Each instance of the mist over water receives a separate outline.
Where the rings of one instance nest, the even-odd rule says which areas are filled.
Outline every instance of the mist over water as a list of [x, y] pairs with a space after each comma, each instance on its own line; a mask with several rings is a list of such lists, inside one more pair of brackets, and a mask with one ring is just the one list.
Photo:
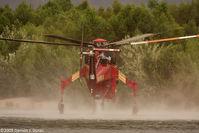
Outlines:
[[[65, 109], [64, 114], [59, 114], [58, 107], [59, 97], [52, 99], [47, 98], [25, 97], [4, 99], [0, 100], [0, 128], [26, 129], [30, 129], [34, 128], [39, 129], [45, 132], [52, 133], [63, 133], [67, 132], [72, 133], [80, 133], [84, 132], [93, 133], [113, 133], [117, 132], [128, 133], [134, 132], [135, 133], [142, 133], [146, 132], [153, 133], [199, 133], [199, 111], [198, 107], [194, 104], [187, 106], [188, 101], [179, 94], [172, 92], [168, 97], [164, 97], [157, 95], [157, 97], [145, 97], [141, 95], [140, 91], [137, 98], [138, 112], [136, 115], [132, 115], [133, 95], [126, 95], [126, 97], [121, 97], [116, 95], [114, 99], [109, 100], [105, 100], [104, 110], [101, 105], [103, 100], [95, 100], [95, 102], [91, 96], [86, 97], [80, 93], [82, 92], [77, 90], [75, 94], [69, 91], [71, 90], [65, 90], [64, 101]], [[93, 107], [95, 103], [96, 110], [94, 112]]]
[[179, 108], [170, 108], [167, 106], [163, 104], [153, 104], [155, 103], [148, 104], [150, 103], [144, 104], [138, 103], [138, 113], [135, 115], [132, 114], [132, 106], [130, 103], [129, 106], [128, 106], [121, 108], [121, 106], [114, 103], [110, 100], [105, 100], [104, 107], [104, 109], [102, 109], [101, 104], [102, 100], [96, 100], [95, 103], [96, 108], [94, 112], [92, 105], [84, 105], [80, 104], [79, 107], [75, 106], [72, 106], [73, 103], [65, 103], [65, 110], [63, 115], [60, 115], [58, 109], [58, 101], [36, 101], [30, 98], [12, 98], [14, 99], [9, 99], [1, 100], [0, 103], [0, 117], [22, 117], [31, 118], [54, 119], [90, 119], [113, 120], [199, 120], [198, 108], [183, 109], [183, 107]]
[[21, 129], [30, 130], [37, 130], [46, 133], [63, 133], [67, 132], [72, 133], [80, 133], [84, 132], [91, 133], [121, 133], [132, 133], [130, 132], [139, 133], [146, 133], [144, 132], [153, 133], [199, 133], [199, 117], [198, 110], [193, 108], [189, 110], [177, 109], [169, 109], [167, 105], [161, 104], [155, 104], [155, 102], [151, 105], [144, 103], [140, 100], [139, 105], [139, 112], [135, 115], [132, 114], [132, 105], [126, 106], [119, 105], [115, 102], [111, 100], [106, 100], [104, 106], [104, 111], [101, 107], [101, 101], [99, 100], [95, 101], [96, 105], [96, 110], [97, 111], [93, 112], [92, 103], [82, 104], [80, 101], [80, 104], [74, 103], [69, 100], [70, 102], [65, 101], [65, 114], [59, 114], [57, 105], [59, 100], [45, 101], [40, 101], [30, 98], [14, 98], [10, 99], [5, 99], [0, 101], [0, 128], [6, 129], [23, 130]]

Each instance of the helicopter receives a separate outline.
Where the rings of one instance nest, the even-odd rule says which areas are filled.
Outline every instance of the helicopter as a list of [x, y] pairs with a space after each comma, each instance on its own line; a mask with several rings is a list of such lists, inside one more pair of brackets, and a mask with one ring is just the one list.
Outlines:
[[[121, 51], [119, 49], [115, 49], [115, 47], [119, 47], [125, 45], [137, 45], [154, 43], [170, 41], [177, 40], [199, 37], [199, 35], [195, 35], [179, 37], [163, 39], [146, 41], [138, 41], [138, 40], [158, 35], [163, 33], [149, 33], [141, 35], [136, 36], [131, 38], [115, 42], [109, 42], [104, 39], [96, 39], [91, 42], [85, 42], [83, 39], [83, 31], [81, 40], [77, 40], [69, 38], [56, 35], [49, 34], [45, 34], [44, 36], [50, 38], [58, 39], [64, 41], [71, 42], [69, 43], [48, 42], [46, 41], [26, 40], [22, 39], [0, 38], [0, 40], [19, 42], [31, 43], [51, 45], [64, 46], [76, 46], [81, 48], [79, 53], [80, 57], [80, 70], [75, 73], [71, 76], [66, 79], [62, 78], [60, 87], [61, 89], [61, 96], [60, 100], [58, 104], [59, 113], [62, 114], [64, 113], [64, 101], [63, 103], [64, 95], [64, 89], [70, 84], [74, 82], [79, 79], [85, 78], [89, 91], [91, 95], [94, 99], [102, 99], [102, 109], [104, 106], [104, 99], [113, 99], [116, 95], [116, 90], [118, 79], [128, 86], [132, 90], [133, 94], [133, 102], [132, 113], [135, 114], [138, 112], [138, 106], [136, 101], [137, 85], [137, 81], [132, 81], [128, 78], [120, 71], [116, 67], [116, 53]], [[85, 64], [83, 67], [83, 58], [84, 57]], [[83, 52], [83, 48], [86, 48], [87, 50]]]

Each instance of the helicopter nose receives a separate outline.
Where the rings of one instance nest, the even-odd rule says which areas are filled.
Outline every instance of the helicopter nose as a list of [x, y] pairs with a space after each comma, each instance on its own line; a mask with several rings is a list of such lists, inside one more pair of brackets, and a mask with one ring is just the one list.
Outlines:
[[101, 95], [97, 93], [96, 92], [95, 97], [96, 99], [100, 99], [101, 97]]

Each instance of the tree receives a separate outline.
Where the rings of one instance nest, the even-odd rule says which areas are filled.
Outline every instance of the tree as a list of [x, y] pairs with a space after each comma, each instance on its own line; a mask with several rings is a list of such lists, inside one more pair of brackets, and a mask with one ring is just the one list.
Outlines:
[[146, 33], [153, 32], [154, 20], [153, 16], [146, 8], [140, 7], [136, 7], [133, 11], [132, 9], [128, 17], [125, 18], [127, 18], [126, 23], [128, 27], [128, 31], [129, 35], [133, 36], [136, 30], [137, 29], [143, 33]]
[[158, 0], [148, 0], [148, 6], [150, 9], [154, 9], [159, 5]]
[[171, 15], [169, 12], [168, 3], [166, 1], [162, 1], [156, 8], [152, 10], [152, 14], [153, 14], [155, 21], [154, 20], [155, 24], [154, 29], [155, 32], [159, 32], [172, 31], [168, 33], [162, 35], [162, 37], [168, 37], [168, 35], [171, 35], [175, 28], [178, 27], [178, 26], [175, 21], [175, 20]]
[[89, 5], [87, 0], [85, 0], [77, 6], [77, 9], [81, 10], [85, 10], [85, 9], [89, 8]]
[[190, 19], [190, 15], [189, 8], [188, 4], [187, 4], [183, 2], [181, 2], [178, 8], [178, 16], [176, 20], [178, 23], [178, 24], [182, 25], [188, 23], [188, 22]]
[[187, 35], [198, 34], [199, 30], [199, 26], [198, 28], [194, 19], [191, 20], [188, 22], [189, 23], [184, 25], [184, 30]]
[[32, 23], [33, 23], [34, 18], [34, 14], [33, 12], [34, 12], [31, 6], [29, 5], [24, 1], [20, 4], [19, 5], [16, 9], [15, 11], [15, 15], [16, 19], [17, 19], [24, 25], [29, 22]]
[[0, 15], [0, 32], [1, 34], [6, 27], [7, 27], [11, 29], [13, 24], [14, 24], [15, 19], [12, 9], [7, 5], [6, 4], [4, 8], [2, 8]]
[[62, 11], [66, 11], [70, 10], [73, 6], [71, 0], [55, 0], [55, 4], [56, 3], [60, 6]]
[[105, 12], [104, 16], [106, 20], [110, 19], [113, 15], [113, 11], [111, 7], [108, 7]]
[[104, 11], [104, 7], [100, 7], [98, 10], [98, 15], [102, 17], [104, 17], [105, 12]]
[[[197, 13], [198, 14], [197, 15], [195, 19], [197, 26], [199, 26], [199, 14]], [[195, 5], [197, 10], [197, 12], [198, 12], [199, 12], [199, 0], [197, 0]]]
[[7, 28], [10, 24], [10, 22], [8, 18], [3, 15], [0, 15], [0, 32], [1, 34], [4, 30], [6, 26]]
[[[17, 53], [15, 52], [19, 49], [20, 43], [18, 42], [10, 42], [0, 41], [0, 54], [3, 55], [5, 60], [9, 61], [10, 57], [10, 56], [9, 54]], [[21, 38], [21, 34], [19, 32], [18, 33], [16, 29], [12, 29], [12, 30], [8, 27], [6, 27], [3, 32], [2, 35], [3, 37], [10, 38]]]
[[[13, 24], [15, 19], [12, 9], [8, 6], [10, 5], [5, 5], [4, 10], [3, 9], [2, 15], [6, 17], [9, 21], [8, 25], [10, 28], [12, 23]], [[10, 25], [9, 26], [9, 24], [10, 24]]]
[[58, 5], [59, 4], [55, 2], [57, 1], [48, 1], [47, 3], [39, 7], [38, 8], [36, 11], [36, 16], [35, 23], [38, 25], [43, 23], [46, 19], [46, 18], [51, 17], [53, 17], [58, 14], [61, 13], [62, 9], [62, 7]]
[[113, 11], [116, 16], [120, 11], [122, 9], [122, 5], [117, 1], [119, 0], [114, 0], [114, 1], [112, 5]]
[[129, 5], [128, 5], [123, 8], [122, 9], [119, 13], [118, 15], [114, 15], [110, 20], [110, 25], [111, 23], [112, 29], [113, 29], [116, 36], [117, 40], [120, 40], [124, 38], [128, 33], [128, 28], [127, 19], [129, 18], [131, 10], [132, 10], [132, 7]]

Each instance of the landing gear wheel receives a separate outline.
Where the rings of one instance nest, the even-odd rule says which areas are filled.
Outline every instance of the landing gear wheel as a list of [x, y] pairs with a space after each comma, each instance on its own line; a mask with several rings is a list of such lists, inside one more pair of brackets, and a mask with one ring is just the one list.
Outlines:
[[59, 108], [59, 112], [60, 114], [64, 114], [64, 104], [62, 103], [58, 106], [61, 106]]

